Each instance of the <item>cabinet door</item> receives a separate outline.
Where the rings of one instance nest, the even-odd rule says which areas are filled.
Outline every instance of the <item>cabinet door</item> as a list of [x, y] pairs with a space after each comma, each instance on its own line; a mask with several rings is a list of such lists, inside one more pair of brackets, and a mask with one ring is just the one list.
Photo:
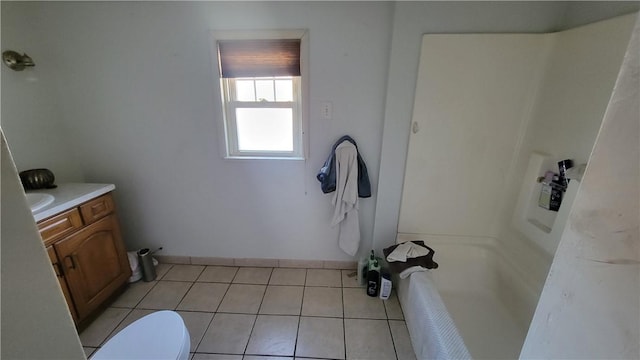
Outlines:
[[62, 291], [69, 308], [69, 310], [72, 316], [73, 320], [77, 323], [77, 314], [75, 310], [65, 278], [63, 273], [62, 266], [59, 262], [56, 254], [52, 246], [48, 246], [46, 249], [59, 282]]
[[80, 319], [82, 319], [101, 304], [130, 277], [131, 272], [118, 224], [116, 215], [109, 215], [61, 241], [54, 245], [57, 254], [63, 265], [68, 285]]

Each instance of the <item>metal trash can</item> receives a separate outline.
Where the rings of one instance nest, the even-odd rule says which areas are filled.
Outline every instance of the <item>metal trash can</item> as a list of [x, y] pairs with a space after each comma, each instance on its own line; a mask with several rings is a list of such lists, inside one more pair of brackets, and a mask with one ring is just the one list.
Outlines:
[[146, 283], [152, 281], [156, 279], [156, 273], [151, 251], [147, 248], [142, 248], [137, 253], [139, 262], [142, 268], [143, 279]]

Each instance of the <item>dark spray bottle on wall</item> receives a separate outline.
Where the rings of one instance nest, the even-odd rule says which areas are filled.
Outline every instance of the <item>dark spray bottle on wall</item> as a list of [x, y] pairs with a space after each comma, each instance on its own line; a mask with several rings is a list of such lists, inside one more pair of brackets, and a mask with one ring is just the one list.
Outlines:
[[378, 293], [380, 281], [380, 266], [377, 259], [375, 257], [374, 252], [372, 249], [371, 254], [369, 261], [367, 275], [367, 294], [372, 297], [376, 297]]

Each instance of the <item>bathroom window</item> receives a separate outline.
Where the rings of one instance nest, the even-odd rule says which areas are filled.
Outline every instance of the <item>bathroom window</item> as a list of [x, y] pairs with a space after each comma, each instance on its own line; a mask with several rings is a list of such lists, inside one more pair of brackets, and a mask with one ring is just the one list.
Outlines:
[[224, 114], [225, 152], [226, 158], [261, 158], [304, 159], [303, 145], [304, 127], [302, 108], [302, 92], [303, 78], [301, 70], [301, 38], [269, 38], [267, 39], [246, 39], [216, 40], [217, 47]]

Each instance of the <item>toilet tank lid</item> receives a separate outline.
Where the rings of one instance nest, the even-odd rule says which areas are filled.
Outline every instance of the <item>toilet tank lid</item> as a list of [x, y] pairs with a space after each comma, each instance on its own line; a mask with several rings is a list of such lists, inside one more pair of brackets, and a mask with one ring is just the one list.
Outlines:
[[173, 311], [158, 311], [145, 316], [135, 321], [119, 332], [112, 338], [91, 357], [92, 360], [111, 359], [178, 359], [185, 341], [189, 341], [186, 328], [180, 315]]

